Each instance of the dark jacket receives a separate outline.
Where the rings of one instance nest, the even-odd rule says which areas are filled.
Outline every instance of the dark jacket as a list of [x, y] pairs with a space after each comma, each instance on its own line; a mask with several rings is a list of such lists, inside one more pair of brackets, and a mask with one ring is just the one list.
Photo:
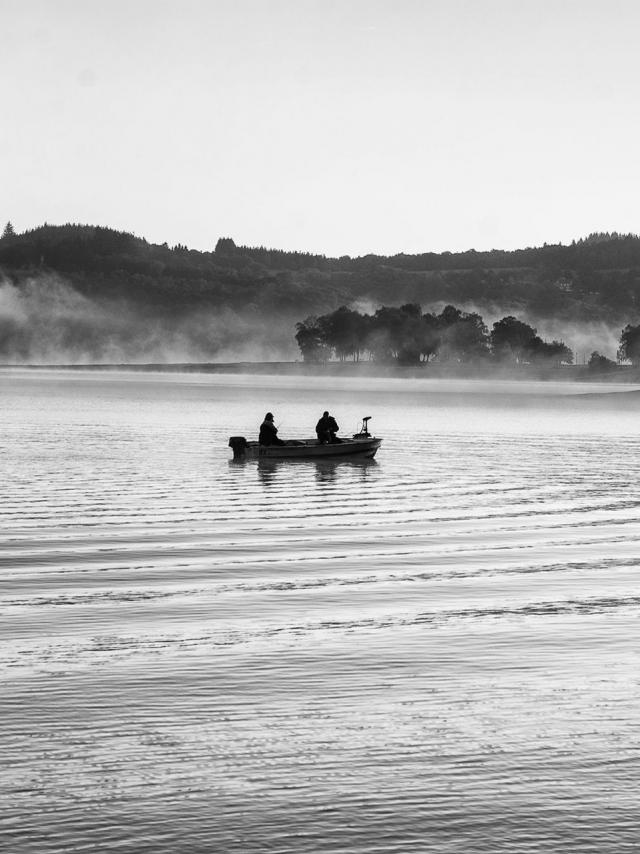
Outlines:
[[316, 428], [316, 432], [319, 439], [328, 439], [333, 438], [339, 429], [339, 427], [333, 416], [322, 416], [317, 423]]
[[259, 438], [258, 440], [260, 445], [268, 446], [277, 443], [277, 428], [273, 422], [269, 420], [264, 420], [260, 427]]

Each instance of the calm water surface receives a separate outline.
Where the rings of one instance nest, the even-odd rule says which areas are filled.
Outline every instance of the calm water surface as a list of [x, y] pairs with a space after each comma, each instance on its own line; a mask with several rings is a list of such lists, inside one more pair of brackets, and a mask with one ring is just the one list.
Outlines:
[[[640, 400], [627, 388], [562, 385], [182, 375], [0, 371], [0, 641], [0, 839], [8, 852], [141, 852], [145, 854], [265, 852], [389, 852], [640, 852], [640, 671], [638, 658], [640, 531]], [[274, 411], [282, 436], [307, 437], [324, 408], [331, 409], [347, 434], [365, 414], [384, 443], [376, 461], [351, 463], [232, 463], [228, 435], [253, 437], [266, 409]]]

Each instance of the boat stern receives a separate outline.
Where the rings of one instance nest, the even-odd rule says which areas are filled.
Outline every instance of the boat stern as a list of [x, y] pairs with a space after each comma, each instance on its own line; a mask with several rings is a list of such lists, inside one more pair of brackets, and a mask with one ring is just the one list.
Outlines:
[[245, 457], [248, 446], [248, 443], [245, 437], [241, 436], [230, 436], [228, 444], [232, 449], [234, 459], [241, 459]]

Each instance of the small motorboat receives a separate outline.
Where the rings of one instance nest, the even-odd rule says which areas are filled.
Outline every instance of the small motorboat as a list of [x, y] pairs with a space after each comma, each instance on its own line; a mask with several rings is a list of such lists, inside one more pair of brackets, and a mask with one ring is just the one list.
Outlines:
[[333, 443], [320, 443], [317, 439], [289, 440], [282, 445], [261, 445], [256, 441], [248, 441], [242, 436], [231, 436], [228, 445], [232, 448], [234, 460], [251, 459], [287, 459], [294, 460], [298, 459], [341, 458], [373, 458], [382, 443], [382, 439], [373, 436], [369, 433], [368, 423], [372, 416], [365, 416], [362, 421], [361, 429], [350, 438], [343, 438]]

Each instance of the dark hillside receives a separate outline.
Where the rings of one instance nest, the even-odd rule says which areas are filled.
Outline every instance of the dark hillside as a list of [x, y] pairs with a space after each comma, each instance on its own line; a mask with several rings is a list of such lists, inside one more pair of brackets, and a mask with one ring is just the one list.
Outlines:
[[[408, 255], [329, 258], [321, 255], [236, 245], [231, 238], [221, 238], [212, 252], [200, 252], [181, 246], [155, 245], [129, 233], [88, 225], [43, 226], [21, 234], [9, 233], [0, 239], [0, 269], [6, 293], [0, 300], [0, 356], [7, 356], [20, 340], [22, 353], [32, 353], [35, 339], [50, 341], [45, 328], [37, 323], [46, 313], [59, 328], [55, 339], [63, 349], [69, 346], [68, 324], [75, 328], [76, 315], [69, 319], [69, 305], [81, 300], [84, 332], [73, 332], [71, 342], [83, 341], [95, 359], [106, 353], [103, 338], [118, 347], [154, 327], [152, 353], [143, 338], [141, 356], [157, 358], [160, 340], [188, 342], [185, 358], [212, 357], [241, 345], [245, 357], [249, 357], [248, 345], [270, 341], [283, 357], [295, 353], [294, 322], [307, 316], [331, 311], [343, 304], [372, 306], [417, 303], [430, 310], [449, 303], [496, 316], [509, 312], [537, 324], [609, 324], [612, 328], [639, 321], [640, 311], [640, 238], [634, 235], [600, 234], [567, 245], [550, 245], [519, 250]], [[201, 329], [195, 349], [190, 346], [194, 325]], [[100, 325], [92, 328], [91, 315], [93, 308]]]
[[311, 254], [235, 245], [231, 238], [220, 238], [214, 252], [201, 252], [181, 246], [155, 245], [133, 235], [100, 227], [79, 225], [45, 226], [0, 240], [0, 270], [15, 280], [44, 271], [65, 275], [82, 293], [105, 299], [124, 298], [159, 309], [181, 309], [204, 305], [241, 310], [249, 306], [274, 307], [298, 313], [335, 308], [339, 303], [359, 300], [390, 303], [407, 301], [473, 303], [483, 308], [506, 305], [516, 306], [539, 317], [593, 318], [617, 320], [620, 313], [636, 312], [640, 293], [640, 238], [633, 235], [595, 235], [567, 246], [555, 245], [520, 250], [409, 255], [328, 258]]

